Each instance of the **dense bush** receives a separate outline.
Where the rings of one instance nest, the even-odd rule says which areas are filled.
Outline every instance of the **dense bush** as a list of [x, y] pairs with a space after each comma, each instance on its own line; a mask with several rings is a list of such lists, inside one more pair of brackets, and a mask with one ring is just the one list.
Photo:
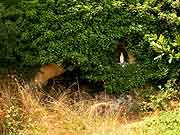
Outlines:
[[[22, 0], [18, 5], [17, 3], [15, 12], [11, 13], [12, 6], [1, 11], [1, 19], [0, 24], [8, 26], [8, 31], [13, 31], [16, 25], [16, 45], [9, 43], [11, 47], [8, 48], [9, 53], [6, 55], [15, 57], [21, 67], [38, 64], [51, 63], [69, 63], [79, 65], [81, 73], [81, 78], [96, 81], [101, 80], [105, 80], [106, 87], [109, 92], [115, 92], [117, 93], [143, 84], [148, 80], [165, 80], [173, 78], [177, 79], [178, 75], [180, 51], [179, 33], [180, 29], [180, 6], [178, 1], [168, 0], [156, 1], [158, 0], [98, 0], [100, 1], [92, 0]], [[129, 44], [127, 49], [137, 57], [137, 64], [127, 65], [122, 66], [117, 64], [117, 41], [126, 34], [128, 34]], [[6, 45], [8, 43], [4, 39], [2, 45]], [[6, 22], [12, 22], [9, 24]]]

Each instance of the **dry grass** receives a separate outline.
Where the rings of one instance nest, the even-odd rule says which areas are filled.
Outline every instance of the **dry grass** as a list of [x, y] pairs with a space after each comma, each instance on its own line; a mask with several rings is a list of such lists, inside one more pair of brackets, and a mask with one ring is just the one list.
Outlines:
[[[136, 123], [130, 123], [133, 119], [138, 120], [140, 115], [128, 112], [132, 104], [132, 99], [128, 99], [126, 100], [122, 99], [123, 103], [119, 106], [120, 103], [117, 103], [114, 99], [102, 94], [98, 97], [101, 99], [96, 98], [92, 98], [88, 97], [88, 100], [79, 95], [82, 98], [78, 101], [74, 101], [68, 92], [62, 94], [56, 100], [51, 97], [47, 98], [48, 97], [41, 92], [37, 92], [26, 89], [15, 79], [8, 78], [0, 80], [0, 134], [5, 135], [138, 135], [143, 134], [138, 130], [134, 130], [133, 125]], [[41, 99], [48, 99], [45, 104], [41, 104], [45, 102], [45, 101]]]
[[15, 79], [6, 78], [0, 81], [0, 101], [0, 118], [1, 134], [8, 135], [105, 135], [103, 134], [110, 135], [126, 135], [129, 129], [125, 130], [125, 128], [121, 126], [119, 121], [122, 117], [123, 122], [126, 118], [122, 116], [120, 117], [117, 117], [119, 113], [112, 111], [112, 103], [109, 99], [107, 103], [103, 98], [103, 100], [91, 99], [87, 100], [83, 99], [73, 103], [72, 102], [73, 99], [69, 97], [68, 93], [62, 94], [58, 99], [54, 100], [49, 100], [49, 104], [46, 100], [46, 105], [42, 105], [43, 100], [39, 100], [46, 95], [40, 92], [33, 92], [25, 88]]

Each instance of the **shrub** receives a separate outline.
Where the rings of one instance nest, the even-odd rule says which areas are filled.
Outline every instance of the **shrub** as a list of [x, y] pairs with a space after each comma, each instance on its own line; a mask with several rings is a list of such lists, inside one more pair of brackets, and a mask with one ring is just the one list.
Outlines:
[[150, 134], [167, 135], [179, 135], [180, 133], [180, 115], [179, 111], [174, 111], [176, 112], [162, 112], [160, 115], [160, 117], [156, 117], [152, 119], [153, 118], [149, 119], [146, 119], [144, 122], [140, 123], [139, 124], [136, 128], [133, 129], [138, 133], [139, 132], [141, 132], [143, 134]]
[[[31, 65], [49, 63], [69, 63], [79, 65], [81, 78], [95, 81], [100, 80], [105, 80], [107, 91], [118, 93], [143, 84], [149, 80], [167, 80], [173, 78], [177, 79], [178, 75], [176, 70], [180, 67], [179, 60], [179, 40], [180, 18], [179, 20], [180, 8], [178, 2], [170, 0], [170, 1], [165, 0], [161, 1], [151, 0], [153, 1], [145, 0], [128, 1], [120, 0], [115, 1], [107, 0], [93, 1], [77, 0], [72, 1], [66, 0], [29, 0], [31, 1], [22, 0], [16, 7], [16, 14], [12, 15], [13, 19], [6, 12], [2, 12], [1, 23], [8, 21], [15, 22], [9, 25], [11, 26], [16, 25], [16, 47], [12, 46], [10, 47], [13, 51], [8, 54], [14, 56], [20, 67]], [[129, 44], [127, 49], [130, 53], [134, 53], [137, 58], [137, 64], [128, 65], [122, 66], [117, 64], [117, 41], [126, 34], [128, 33]], [[156, 51], [160, 48], [164, 47], [162, 46], [166, 46], [164, 51]], [[159, 58], [163, 56], [161, 61], [154, 60], [154, 58]], [[9, 9], [3, 9], [8, 13], [10, 12]]]
[[165, 111], [177, 109], [179, 106], [179, 98], [180, 96], [179, 87], [180, 89], [179, 84], [173, 81], [168, 81], [165, 86], [165, 87], [160, 89], [161, 91], [154, 90], [150, 92], [151, 91], [145, 92], [143, 93], [145, 98], [146, 99], [142, 102], [141, 103], [142, 107], [141, 110], [144, 111], [148, 111], [167, 110]]

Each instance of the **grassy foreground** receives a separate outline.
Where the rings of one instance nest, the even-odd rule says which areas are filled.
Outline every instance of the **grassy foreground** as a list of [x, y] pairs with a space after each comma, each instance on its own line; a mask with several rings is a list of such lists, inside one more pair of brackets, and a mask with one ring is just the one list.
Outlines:
[[[0, 81], [0, 134], [5, 135], [180, 135], [180, 104], [176, 102], [176, 109], [172, 111], [156, 113], [143, 119], [139, 120], [135, 122], [128, 121], [130, 115], [126, 115], [128, 112], [128, 107], [129, 102], [123, 106], [117, 111], [110, 106], [109, 101], [100, 100], [91, 98], [87, 100], [83, 99], [75, 102], [72, 98], [69, 98], [68, 94], [62, 94], [58, 99], [54, 100], [50, 97], [45, 96], [42, 92], [34, 92], [33, 94], [29, 90], [24, 88], [18, 83], [14, 80], [10, 79], [5, 79]], [[101, 106], [101, 110], [97, 110], [99, 106]], [[134, 113], [132, 117], [135, 117]], [[105, 108], [105, 111], [102, 109]]]

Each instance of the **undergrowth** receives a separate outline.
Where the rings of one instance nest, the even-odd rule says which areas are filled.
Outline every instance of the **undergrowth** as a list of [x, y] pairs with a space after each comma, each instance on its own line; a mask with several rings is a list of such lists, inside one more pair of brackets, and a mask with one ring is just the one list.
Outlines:
[[161, 112], [159, 116], [148, 118], [147, 118], [142, 122], [138, 123], [133, 129], [136, 133], [138, 135], [179, 135], [180, 133], [180, 110], [175, 110], [177, 111], [167, 112]]
[[[141, 92], [146, 93], [144, 92], [149, 90], [142, 89], [142, 92], [139, 88], [139, 93], [133, 94], [137, 97], [130, 97], [134, 99], [128, 99], [126, 100], [120, 96], [118, 98], [116, 95], [117, 100], [115, 101], [108, 99], [108, 95], [105, 95], [107, 99], [103, 98], [99, 99], [91, 98], [87, 100], [82, 98], [78, 101], [71, 102], [73, 99], [68, 97], [68, 93], [62, 93], [60, 97], [55, 100], [49, 100], [44, 104], [41, 103], [46, 101], [40, 99], [47, 99], [51, 98], [41, 92], [37, 92], [26, 89], [14, 79], [4, 79], [0, 81], [0, 133], [3, 135], [73, 135], [176, 135], [180, 134], [180, 115], [179, 111], [180, 105], [177, 99], [177, 91], [173, 91], [168, 88], [169, 91], [164, 90], [164, 92], [150, 92], [148, 96], [144, 96]], [[142, 117], [136, 119], [135, 122], [131, 120], [129, 121], [130, 117], [136, 117], [134, 111], [140, 113], [145, 114], [150, 112], [149, 108], [151, 107], [151, 113], [143, 121]], [[144, 102], [151, 105], [148, 109], [145, 105], [143, 106]], [[173, 111], [171, 111], [173, 106], [172, 104], [177, 104]], [[160, 103], [164, 107], [158, 108]], [[144, 112], [140, 112], [142, 107]], [[159, 113], [152, 113], [157, 111], [158, 109]], [[153, 94], [156, 95], [153, 99]], [[154, 102], [158, 100], [158, 103]]]

